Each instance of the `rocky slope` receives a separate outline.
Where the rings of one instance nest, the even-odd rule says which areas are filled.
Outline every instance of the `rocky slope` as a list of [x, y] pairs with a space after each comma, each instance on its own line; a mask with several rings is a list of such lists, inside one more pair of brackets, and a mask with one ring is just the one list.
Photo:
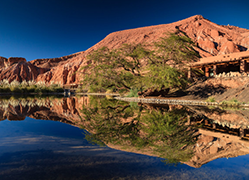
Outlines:
[[41, 68], [36, 66], [29, 62], [27, 62], [25, 58], [12, 58], [12, 57], [7, 59], [2, 57], [0, 57], [0, 80], [4, 79], [8, 79], [10, 82], [14, 80], [21, 82], [24, 80], [28, 81], [32, 80], [36, 80], [39, 74], [43, 74], [47, 71], [49, 71], [49, 69], [47, 68]]
[[186, 91], [187, 92], [181, 93], [181, 92], [175, 95], [176, 96], [180, 99], [185, 99], [194, 100], [192, 99], [204, 100], [204, 101], [211, 97], [215, 99], [215, 101], [219, 102], [232, 100], [236, 99], [240, 102], [249, 103], [249, 77], [247, 76], [241, 76], [237, 77], [223, 77], [211, 78], [203, 80], [200, 80], [191, 85]]
[[[80, 74], [74, 73], [80, 70], [81, 67], [87, 64], [86, 56], [90, 54], [92, 51], [104, 46], [106, 46], [111, 49], [120, 47], [123, 43], [144, 43], [151, 44], [156, 41], [165, 36], [166, 32], [173, 32], [177, 30], [181, 30], [196, 43], [197, 47], [196, 49], [202, 57], [212, 56], [220, 54], [225, 54], [235, 52], [244, 51], [249, 48], [249, 30], [233, 26], [224, 26], [218, 25], [204, 18], [200, 15], [196, 15], [183, 20], [168, 24], [145, 27], [115, 32], [110, 34], [97, 44], [85, 51], [70, 55], [58, 58], [46, 59], [38, 59], [22, 64], [22, 66], [18, 64], [4, 65], [6, 59], [0, 56], [0, 79], [8, 79], [11, 81], [15, 79], [21, 81], [24, 79], [28, 80], [45, 81], [47, 82], [52, 81], [58, 81], [64, 84], [80, 83]], [[34, 75], [23, 75], [26, 71]]]

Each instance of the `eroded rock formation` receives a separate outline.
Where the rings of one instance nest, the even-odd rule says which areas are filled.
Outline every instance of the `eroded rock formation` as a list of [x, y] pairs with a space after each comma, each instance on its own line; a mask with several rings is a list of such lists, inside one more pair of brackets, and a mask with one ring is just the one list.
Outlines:
[[4, 67], [2, 62], [6, 62], [6, 58], [0, 57], [0, 78], [2, 79], [6, 78], [13, 81], [15, 79], [20, 81], [25, 79], [27, 80], [34, 79], [37, 81], [47, 81], [45, 82], [56, 81], [65, 84], [80, 83], [81, 74], [77, 73], [80, 69], [88, 63], [86, 57], [93, 51], [105, 46], [111, 49], [120, 47], [123, 43], [144, 43], [151, 44], [157, 41], [162, 37], [164, 37], [166, 32], [172, 32], [179, 30], [183, 32], [195, 42], [197, 46], [196, 49], [202, 57], [214, 56], [220, 54], [224, 54], [241, 51], [246, 51], [249, 47], [249, 30], [233, 26], [222, 26], [211, 22], [200, 15], [196, 15], [183, 20], [168, 24], [144, 27], [115, 32], [112, 33], [95, 45], [87, 50], [67, 56], [58, 58], [44, 59], [37, 59], [29, 62], [19, 61], [16, 62], [14, 59], [8, 60], [9, 64], [8, 68]]
[[8, 67], [14, 64], [21, 62], [26, 62], [26, 59], [21, 57], [9, 57], [7, 61], [5, 63], [5, 67]]
[[1, 69], [5, 67], [5, 62], [8, 60], [5, 58], [0, 56], [0, 69]]
[[10, 83], [11, 81], [16, 80], [20, 82], [24, 81], [24, 80], [28, 81], [32, 80], [36, 80], [38, 75], [40, 74], [44, 74], [47, 70], [47, 69], [36, 67], [38, 66], [35, 66], [29, 62], [23, 61], [10, 61], [10, 65], [8, 64], [3, 68], [0, 69], [0, 80], [7, 79], [8, 79]]

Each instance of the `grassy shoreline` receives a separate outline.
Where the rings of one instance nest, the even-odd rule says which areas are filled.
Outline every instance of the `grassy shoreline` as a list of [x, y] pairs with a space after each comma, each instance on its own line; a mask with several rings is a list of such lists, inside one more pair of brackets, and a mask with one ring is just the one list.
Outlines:
[[3, 95], [10, 94], [39, 94], [58, 93], [63, 93], [64, 91], [64, 90], [61, 84], [57, 82], [57, 83], [54, 82], [46, 83], [42, 81], [37, 82], [33, 81], [27, 81], [29, 82], [23, 81], [21, 83], [15, 80], [10, 83], [9, 82], [9, 81], [5, 79], [1, 81], [0, 82], [0, 94], [5, 94]]

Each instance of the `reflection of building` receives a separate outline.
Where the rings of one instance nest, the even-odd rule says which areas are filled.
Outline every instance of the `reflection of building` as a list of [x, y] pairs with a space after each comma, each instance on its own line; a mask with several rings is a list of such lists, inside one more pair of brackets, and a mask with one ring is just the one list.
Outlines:
[[[201, 58], [199, 62], [194, 63], [190, 65], [191, 68], [195, 68], [199, 69], [203, 71], [206, 77], [211, 77], [215, 75], [217, 75], [221, 73], [236, 72], [245, 73], [249, 72], [249, 51], [243, 51], [245, 52], [240, 52], [222, 55], [215, 56], [209, 57]], [[191, 77], [191, 73], [189, 73], [189, 78]]]
[[199, 168], [203, 165], [219, 158], [231, 158], [249, 154], [249, 142], [241, 140], [240, 137], [235, 136], [231, 135], [212, 131], [203, 129], [199, 129], [200, 136], [195, 146], [194, 145], [194, 150], [195, 152], [193, 157], [188, 161], [183, 163], [188, 165], [192, 167]]
[[225, 110], [217, 108], [213, 109], [211, 109], [207, 107], [199, 107], [195, 106], [189, 107], [188, 105], [188, 108], [192, 110], [191, 111], [200, 115], [201, 119], [200, 121], [196, 120], [195, 118], [189, 119], [188, 123], [193, 125], [196, 124], [201, 124], [201, 127], [209, 131], [223, 133], [227, 138], [231, 136], [237, 137], [239, 137], [235, 139], [244, 139], [249, 140], [249, 112], [247, 109]]
[[188, 119], [188, 125], [197, 125], [201, 127], [198, 130], [198, 139], [196, 145], [193, 147], [195, 152], [193, 157], [188, 161], [183, 163], [188, 165], [192, 167], [198, 168], [207, 163], [216, 159], [221, 158], [230, 158], [239, 156], [249, 154], [249, 111], [244, 109], [230, 110], [224, 110], [216, 108], [200, 107], [188, 106], [188, 108], [192, 113], [196, 115]]
[[[221, 122], [218, 123], [209, 119], [204, 119], [206, 120], [202, 120], [202, 128], [200, 128], [201, 132], [204, 132], [204, 134], [209, 135], [213, 133], [214, 134], [216, 134], [216, 137], [224, 138], [228, 138], [234, 140], [247, 140], [248, 146], [249, 144], [249, 129], [244, 127], [242, 127], [230, 128], [226, 121], [226, 125], [225, 125]], [[196, 123], [192, 123], [190, 124], [194, 124]], [[233, 124], [230, 125], [233, 126]], [[211, 132], [209, 133], [206, 132]], [[226, 126], [227, 124], [228, 126]]]
[[198, 168], [207, 163], [216, 159], [221, 158], [230, 158], [239, 156], [249, 154], [249, 144], [248, 129], [238, 128], [231, 128], [224, 126], [209, 119], [205, 119], [198, 122], [191, 122], [191, 124], [200, 123], [203, 125], [199, 128], [198, 132], [199, 136], [196, 145], [193, 147], [195, 152], [193, 157], [188, 161], [183, 163], [188, 165], [192, 167]]

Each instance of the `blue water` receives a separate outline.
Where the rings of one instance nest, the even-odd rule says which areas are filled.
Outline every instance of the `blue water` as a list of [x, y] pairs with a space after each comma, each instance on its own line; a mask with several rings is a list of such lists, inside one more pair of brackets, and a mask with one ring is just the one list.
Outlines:
[[25, 134], [32, 134], [39, 135], [54, 136], [59, 137], [79, 139], [83, 140], [84, 136], [84, 134], [83, 136], [84, 130], [80, 129], [77, 127], [66, 124], [61, 122], [55, 121], [45, 120], [41, 120], [33, 119], [29, 117], [26, 117], [24, 121], [11, 121], [5, 120], [1, 122], [0, 131], [5, 133], [8, 134], [10, 130], [20, 133]]
[[64, 123], [46, 120], [37, 120], [28, 117], [23, 121], [7, 121], [9, 120], [0, 121], [0, 180], [11, 179], [26, 180], [33, 179], [37, 180], [42, 179], [110, 179], [237, 179], [249, 179], [249, 156], [245, 155], [234, 158], [225, 158], [217, 159], [206, 164], [199, 168], [195, 168], [182, 164], [176, 166], [163, 163], [160, 158], [112, 149], [108, 147], [102, 147], [97, 145], [93, 145], [84, 139], [84, 135], [86, 131]]

